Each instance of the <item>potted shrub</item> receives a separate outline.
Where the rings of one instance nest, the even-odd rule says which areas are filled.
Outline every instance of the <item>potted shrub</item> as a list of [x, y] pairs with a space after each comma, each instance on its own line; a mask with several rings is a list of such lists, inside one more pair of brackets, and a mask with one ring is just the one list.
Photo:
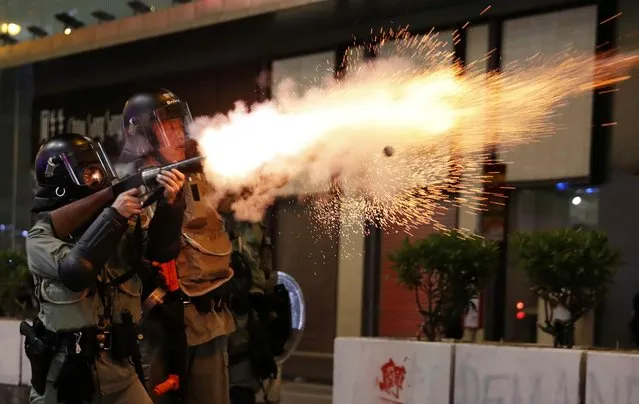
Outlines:
[[[553, 336], [555, 347], [561, 346], [570, 348], [574, 345], [575, 333], [575, 323], [585, 314], [603, 302], [609, 286], [613, 281], [617, 266], [621, 263], [619, 251], [611, 246], [604, 232], [584, 228], [574, 228], [548, 231], [515, 234], [511, 239], [516, 252], [517, 265], [525, 272], [530, 282], [532, 291], [543, 300], [546, 320], [543, 324], [537, 324], [540, 329]], [[565, 312], [564, 318], [556, 318], [558, 313]]]
[[35, 313], [36, 305], [33, 293], [33, 279], [28, 268], [26, 256], [21, 252], [10, 250], [0, 250], [0, 317], [23, 318], [30, 317]]
[[424, 334], [429, 341], [435, 341], [445, 337], [460, 339], [463, 333], [461, 326], [462, 318], [472, 306], [471, 300], [478, 295], [498, 264], [498, 247], [496, 243], [478, 237], [465, 234], [455, 230], [449, 233], [434, 233], [423, 239], [412, 241], [405, 239], [402, 246], [389, 256], [393, 269], [396, 273], [400, 284], [414, 292], [418, 310], [423, 319], [420, 332]]

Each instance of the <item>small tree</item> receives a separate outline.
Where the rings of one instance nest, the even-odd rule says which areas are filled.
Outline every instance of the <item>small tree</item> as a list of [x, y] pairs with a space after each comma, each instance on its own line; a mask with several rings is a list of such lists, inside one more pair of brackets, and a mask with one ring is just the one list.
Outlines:
[[[577, 228], [528, 233], [520, 233], [513, 236], [512, 240], [517, 253], [517, 262], [519, 267], [524, 270], [531, 284], [531, 290], [544, 301], [545, 322], [537, 325], [541, 330], [553, 336], [555, 346], [564, 346], [570, 348], [574, 345], [575, 324], [582, 316], [602, 303], [620, 262], [620, 253], [610, 245], [606, 235], [600, 231]], [[563, 308], [570, 314], [568, 319], [554, 319], [556, 308]]]
[[0, 317], [12, 317], [23, 318], [27, 316], [31, 316], [34, 312], [36, 305], [33, 293], [33, 280], [27, 264], [27, 260], [24, 254], [11, 250], [0, 250]]
[[402, 246], [389, 256], [394, 270], [397, 274], [399, 283], [415, 293], [416, 304], [423, 319], [420, 332], [430, 341], [438, 340], [448, 330], [459, 325], [463, 317], [472, 306], [471, 299], [478, 295], [486, 280], [490, 278], [498, 263], [498, 248], [495, 243], [475, 236], [470, 236], [457, 231], [449, 233], [435, 233], [423, 239], [412, 242], [405, 238]]

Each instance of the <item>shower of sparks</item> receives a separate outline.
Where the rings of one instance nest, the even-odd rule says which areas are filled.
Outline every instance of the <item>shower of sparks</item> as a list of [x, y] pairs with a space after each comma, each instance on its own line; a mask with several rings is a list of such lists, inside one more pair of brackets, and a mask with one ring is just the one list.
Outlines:
[[[490, 177], [482, 172], [491, 148], [504, 150], [520, 144], [534, 142], [558, 132], [555, 118], [570, 99], [587, 91], [612, 85], [627, 78], [627, 70], [639, 60], [633, 55], [584, 56], [568, 51], [555, 55], [540, 55], [508, 65], [501, 73], [485, 73], [479, 60], [461, 68], [447, 43], [439, 40], [436, 33], [412, 37], [406, 30], [379, 34], [376, 43], [380, 52], [390, 45], [394, 56], [361, 62], [361, 49], [355, 48], [348, 52], [340, 78], [314, 83], [300, 96], [289, 81], [277, 89], [277, 100], [254, 105], [249, 109], [241, 104], [228, 114], [196, 119], [191, 129], [203, 154], [207, 155], [205, 166], [207, 177], [216, 190], [214, 202], [229, 194], [242, 195], [232, 206], [239, 220], [257, 221], [278, 195], [314, 195], [308, 206], [316, 221], [329, 228], [367, 219], [385, 228], [407, 230], [428, 223], [441, 230], [447, 230], [437, 219], [449, 208], [457, 207], [476, 212], [486, 208], [487, 203], [499, 203], [500, 195], [484, 195], [483, 184]], [[390, 157], [384, 155], [386, 145], [395, 151]]]

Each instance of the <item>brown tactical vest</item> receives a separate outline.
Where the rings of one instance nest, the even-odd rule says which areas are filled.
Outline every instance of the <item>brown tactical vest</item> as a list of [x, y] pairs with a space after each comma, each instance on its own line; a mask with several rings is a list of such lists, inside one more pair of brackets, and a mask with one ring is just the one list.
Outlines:
[[206, 200], [209, 187], [202, 174], [198, 174], [190, 177], [184, 187], [186, 202], [186, 208], [182, 232], [182, 248], [176, 262], [180, 287], [185, 294], [194, 297], [203, 295], [217, 288], [232, 278], [233, 274], [230, 264], [232, 245], [228, 235], [224, 228], [223, 221], [217, 211], [209, 206]]

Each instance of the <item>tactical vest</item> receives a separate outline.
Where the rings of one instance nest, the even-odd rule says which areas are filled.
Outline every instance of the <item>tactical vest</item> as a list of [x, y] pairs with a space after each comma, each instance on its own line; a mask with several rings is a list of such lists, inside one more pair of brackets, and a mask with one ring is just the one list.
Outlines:
[[[59, 244], [65, 244], [71, 249], [71, 244], [57, 240], [53, 234], [50, 224], [44, 221], [39, 221], [30, 232], [43, 232], [50, 235], [50, 246], [43, 246], [48, 253], [46, 257], [36, 254], [34, 250], [27, 248], [27, 255], [30, 268], [34, 276], [36, 295], [40, 301], [40, 310], [39, 317], [48, 329], [52, 331], [81, 328], [99, 324], [101, 315], [108, 316], [113, 323], [119, 323], [121, 311], [126, 310], [132, 313], [135, 323], [139, 320], [141, 313], [140, 297], [142, 290], [141, 280], [136, 275], [118, 286], [110, 298], [113, 300], [107, 309], [94, 289], [89, 289], [79, 292], [74, 292], [64, 287], [59, 279], [37, 276], [39, 266], [57, 264], [63, 257]], [[98, 276], [98, 281], [105, 282], [112, 280], [132, 270], [132, 263], [127, 258], [130, 246], [126, 239], [132, 235], [134, 229], [130, 229], [119, 245], [115, 253], [106, 263], [104, 269]], [[111, 313], [105, 313], [106, 309]]]
[[182, 249], [176, 261], [180, 289], [188, 296], [195, 297], [209, 293], [228, 281], [234, 275], [230, 266], [232, 247], [229, 237], [224, 228], [222, 219], [215, 209], [211, 208], [206, 200], [209, 193], [209, 186], [201, 173], [190, 177], [185, 187], [186, 208], [183, 225], [182, 236]]

